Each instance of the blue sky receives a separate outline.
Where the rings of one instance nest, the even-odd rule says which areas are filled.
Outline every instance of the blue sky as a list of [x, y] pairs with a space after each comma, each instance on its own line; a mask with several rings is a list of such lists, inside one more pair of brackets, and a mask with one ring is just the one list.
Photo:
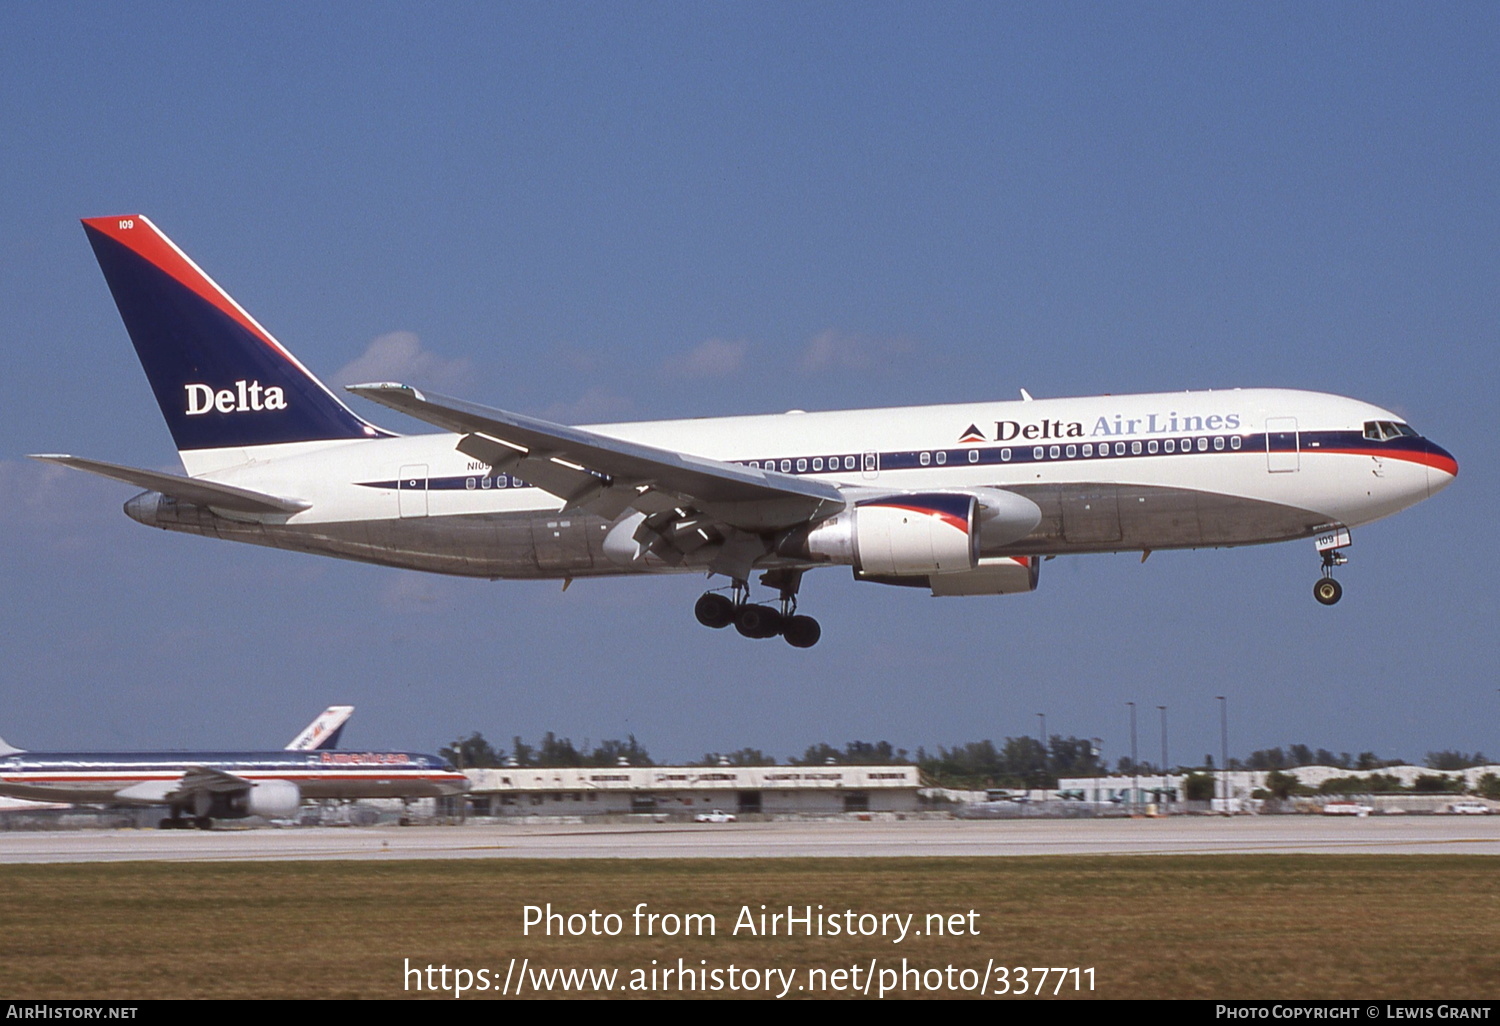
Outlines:
[[[1140, 704], [1143, 757], [1157, 754], [1155, 705], [1169, 705], [1173, 762], [1218, 751], [1218, 695], [1229, 695], [1233, 751], [1293, 743], [1419, 759], [1438, 747], [1500, 753], [1494, 450], [1499, 224], [1500, 10], [1485, 4], [252, 4], [54, 4], [0, 6], [0, 195], [12, 239], [0, 268], [1, 435], [0, 735], [27, 748], [277, 746], [330, 701], [357, 704], [348, 744], [435, 749], [461, 732], [598, 739], [634, 733], [659, 760], [751, 745], [785, 758], [818, 741], [884, 740], [912, 749], [1036, 731], [1104, 737], [1111, 758], [1128, 743], [1126, 701]], [[946, 601], [816, 573], [803, 591], [826, 636], [811, 652], [701, 629], [690, 616], [698, 578], [533, 583], [451, 580], [150, 531], [120, 513], [128, 488], [24, 461], [25, 452], [63, 451], [145, 466], [174, 467], [175, 453], [76, 219], [145, 212], [312, 369], [334, 383], [379, 371], [498, 406], [570, 421], [734, 414], [1035, 396], [1265, 385], [1332, 390], [1396, 409], [1460, 459], [1461, 479], [1435, 500], [1357, 532], [1338, 608], [1316, 606], [1311, 542], [1228, 551], [1058, 558], [1032, 596]], [[357, 411], [398, 431], [423, 429], [355, 399]]]

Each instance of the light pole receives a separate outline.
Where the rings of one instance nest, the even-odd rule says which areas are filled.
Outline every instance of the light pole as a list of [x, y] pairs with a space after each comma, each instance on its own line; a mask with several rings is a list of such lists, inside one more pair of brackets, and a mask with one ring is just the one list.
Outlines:
[[1044, 799], [1045, 793], [1045, 779], [1047, 771], [1047, 747], [1046, 722], [1045, 713], [1038, 713], [1040, 734], [1040, 746], [1041, 771], [1038, 783]]
[[1227, 747], [1227, 696], [1216, 696], [1221, 706], [1221, 772], [1223, 779], [1223, 796], [1224, 802], [1223, 811], [1227, 814], [1229, 810], [1229, 785]]
[[1168, 764], [1167, 728], [1166, 723], [1166, 705], [1158, 705], [1161, 721], [1161, 756], [1162, 792], [1159, 800], [1165, 804], [1169, 787], [1167, 775], [1169, 771]]
[[1094, 814], [1098, 816], [1100, 799], [1100, 777], [1102, 770], [1102, 765], [1101, 761], [1103, 738], [1091, 738], [1091, 755], [1094, 761], [1095, 775], [1094, 800]]
[[1137, 742], [1136, 711], [1136, 703], [1132, 701], [1126, 703], [1129, 709], [1130, 719], [1131, 752], [1132, 772], [1132, 790], [1130, 807], [1133, 812], [1139, 799], [1139, 776]]

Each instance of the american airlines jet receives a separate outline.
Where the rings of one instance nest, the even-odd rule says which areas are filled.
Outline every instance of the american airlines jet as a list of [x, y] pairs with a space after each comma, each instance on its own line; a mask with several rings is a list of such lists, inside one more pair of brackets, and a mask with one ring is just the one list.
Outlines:
[[32, 801], [114, 805], [167, 806], [170, 814], [159, 824], [164, 829], [190, 826], [209, 829], [215, 819], [235, 819], [253, 816], [282, 819], [295, 816], [303, 800], [378, 798], [413, 799], [461, 794], [468, 789], [468, 779], [437, 756], [403, 752], [338, 752], [334, 745], [353, 707], [335, 705], [324, 712], [281, 751], [245, 752], [29, 752], [0, 742], [0, 795]]
[[[427, 571], [490, 578], [577, 578], [628, 573], [698, 572], [729, 582], [699, 598], [694, 612], [702, 624], [809, 648], [821, 637], [817, 620], [797, 612], [798, 589], [807, 570], [846, 566], [858, 581], [923, 588], [938, 596], [997, 595], [1035, 590], [1041, 559], [1053, 555], [1242, 545], [1311, 538], [1322, 558], [1314, 598], [1331, 606], [1343, 592], [1331, 571], [1344, 562], [1351, 529], [1405, 509], [1446, 487], [1458, 473], [1455, 458], [1388, 410], [1354, 399], [1307, 391], [1260, 389], [1045, 399], [880, 409], [566, 426], [390, 382], [350, 386], [350, 392], [434, 425], [443, 433], [399, 436], [356, 415], [143, 215], [89, 219], [82, 222], [179, 452], [187, 477], [62, 455], [37, 456], [148, 489], [125, 504], [127, 515], [148, 526]], [[777, 596], [770, 604], [750, 601], [755, 576]]]

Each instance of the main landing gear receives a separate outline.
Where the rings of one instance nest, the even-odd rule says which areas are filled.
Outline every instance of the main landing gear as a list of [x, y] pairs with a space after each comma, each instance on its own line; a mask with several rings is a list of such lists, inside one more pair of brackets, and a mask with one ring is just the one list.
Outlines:
[[732, 598], [720, 592], [708, 592], [701, 596], [695, 606], [695, 615], [699, 622], [710, 628], [721, 629], [732, 624], [741, 635], [750, 638], [763, 639], [781, 635], [792, 647], [809, 648], [816, 644], [822, 635], [817, 619], [796, 613], [796, 596], [802, 571], [770, 571], [762, 576], [762, 583], [779, 588], [779, 606], [749, 603], [749, 583], [737, 579], [732, 586]]

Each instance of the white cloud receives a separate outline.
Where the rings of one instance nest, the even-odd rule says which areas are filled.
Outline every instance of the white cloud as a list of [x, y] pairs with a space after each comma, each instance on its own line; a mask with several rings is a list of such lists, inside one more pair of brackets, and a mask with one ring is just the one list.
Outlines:
[[907, 341], [896, 339], [871, 339], [843, 333], [829, 328], [810, 340], [799, 362], [800, 368], [809, 373], [832, 370], [852, 371], [862, 373], [885, 373], [899, 368], [906, 358], [911, 356], [913, 348]]
[[571, 402], [555, 403], [538, 414], [544, 419], [565, 424], [610, 422], [629, 416], [635, 407], [630, 399], [613, 394], [598, 386], [588, 389], [581, 397]]
[[726, 377], [741, 371], [748, 347], [746, 342], [710, 338], [692, 349], [682, 357], [671, 362], [668, 367], [677, 374], [689, 377], [702, 378]]
[[[52, 546], [72, 547], [98, 537], [100, 528], [118, 526], [121, 503], [140, 489], [58, 465], [28, 461], [0, 461], [0, 489], [9, 499], [0, 510], [0, 523], [12, 537], [17, 532], [35, 533], [35, 537]], [[182, 473], [179, 467], [165, 468], [174, 473]]]
[[418, 335], [408, 331], [395, 331], [380, 336], [371, 341], [363, 354], [341, 368], [335, 375], [335, 382], [341, 385], [379, 381], [388, 381], [456, 389], [472, 376], [472, 365], [467, 358], [446, 359], [424, 349]]

